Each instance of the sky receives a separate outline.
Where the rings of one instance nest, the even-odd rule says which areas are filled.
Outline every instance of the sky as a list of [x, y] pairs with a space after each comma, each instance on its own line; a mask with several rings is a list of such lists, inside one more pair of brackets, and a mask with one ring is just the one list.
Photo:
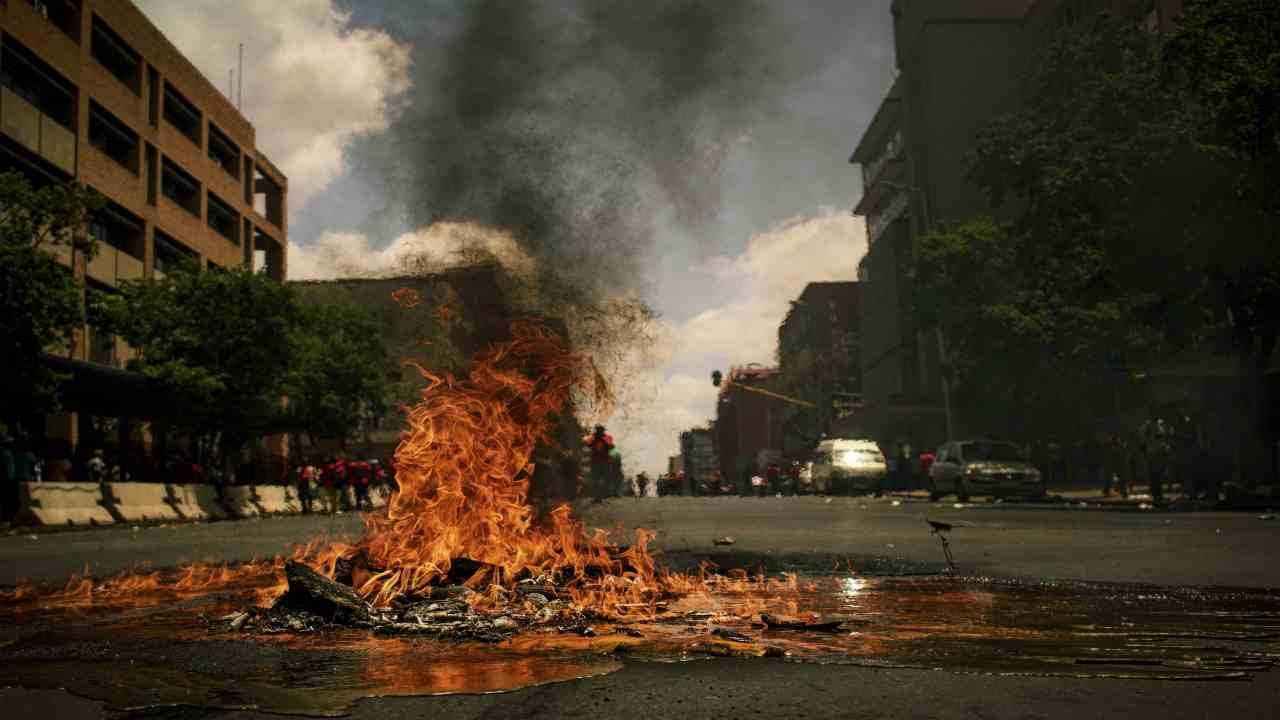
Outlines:
[[484, 242], [500, 254], [570, 282], [594, 299], [626, 297], [644, 300], [660, 314], [650, 344], [634, 356], [622, 394], [626, 401], [607, 422], [630, 472], [663, 472], [681, 431], [714, 418], [716, 392], [709, 374], [738, 364], [775, 362], [777, 327], [808, 281], [852, 280], [866, 247], [864, 222], [850, 214], [862, 191], [858, 167], [847, 160], [894, 77], [890, 0], [659, 0], [648, 3], [602, 0], [503, 2], [496, 0], [136, 0], [145, 13], [216, 86], [224, 89], [244, 43], [243, 112], [256, 127], [258, 147], [289, 177], [289, 279], [319, 279], [387, 269], [405, 252], [446, 253], [457, 244], [457, 228], [491, 228]]

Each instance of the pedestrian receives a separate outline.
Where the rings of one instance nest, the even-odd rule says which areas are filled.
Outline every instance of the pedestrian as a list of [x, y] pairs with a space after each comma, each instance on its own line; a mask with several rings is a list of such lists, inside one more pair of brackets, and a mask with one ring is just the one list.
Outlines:
[[339, 495], [342, 490], [339, 478], [339, 466], [337, 458], [330, 456], [322, 467], [321, 474], [322, 483], [324, 487], [324, 500], [326, 512], [331, 515], [338, 514], [340, 510]]
[[593, 503], [603, 502], [607, 486], [611, 481], [613, 472], [611, 454], [614, 449], [614, 445], [612, 437], [606, 433], [606, 428], [602, 425], [595, 425], [593, 434], [584, 438], [584, 445], [589, 449], [590, 461], [589, 491]]
[[96, 449], [91, 457], [88, 461], [86, 465], [88, 476], [90, 482], [101, 483], [106, 481], [108, 472], [106, 463], [103, 458], [103, 453], [101, 449]]
[[291, 472], [303, 514], [310, 514], [312, 509], [312, 495], [311, 490], [313, 479], [313, 467], [304, 461], [295, 463]]
[[766, 468], [765, 474], [768, 485], [769, 492], [776, 495], [778, 497], [782, 497], [782, 476], [780, 468], [776, 462], [769, 462]]
[[371, 467], [363, 455], [358, 455], [356, 460], [348, 465], [348, 478], [355, 495], [355, 504], [357, 509], [373, 510], [369, 492], [369, 488]]
[[933, 463], [938, 461], [938, 456], [933, 454], [933, 450], [925, 450], [920, 456], [920, 474], [924, 475], [925, 483], [925, 487], [928, 487], [929, 470], [933, 469]]

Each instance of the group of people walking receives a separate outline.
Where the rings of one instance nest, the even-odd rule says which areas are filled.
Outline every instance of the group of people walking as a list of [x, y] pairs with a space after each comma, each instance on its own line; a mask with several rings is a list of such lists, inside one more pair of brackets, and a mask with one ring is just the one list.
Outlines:
[[303, 513], [308, 515], [312, 510], [312, 506], [318, 495], [324, 512], [335, 514], [354, 509], [373, 509], [371, 492], [376, 489], [389, 488], [394, 482], [392, 475], [378, 459], [367, 459], [361, 454], [353, 460], [347, 460], [342, 454], [321, 460], [317, 458], [309, 462], [295, 462], [290, 464], [283, 482], [297, 490]]

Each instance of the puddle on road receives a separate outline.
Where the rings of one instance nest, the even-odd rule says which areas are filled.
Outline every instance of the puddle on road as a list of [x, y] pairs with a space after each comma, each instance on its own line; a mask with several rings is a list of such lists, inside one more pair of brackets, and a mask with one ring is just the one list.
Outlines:
[[[341, 714], [362, 697], [494, 692], [606, 674], [622, 667], [622, 657], [640, 661], [683, 661], [723, 653], [726, 645], [715, 629], [784, 651], [788, 661], [919, 668], [999, 674], [1199, 680], [1245, 680], [1280, 663], [1280, 591], [1177, 588], [938, 577], [888, 578], [802, 578], [798, 591], [771, 596], [725, 593], [674, 602], [672, 609], [706, 613], [691, 620], [597, 626], [595, 637], [531, 632], [499, 645], [447, 644], [424, 639], [376, 637], [355, 629], [308, 635], [252, 636], [209, 627], [200, 617], [218, 617], [244, 601], [225, 595], [153, 607], [99, 608], [71, 614], [64, 608], [15, 614], [0, 612], [0, 685], [57, 687], [122, 708], [186, 705], [316, 715]], [[745, 618], [762, 607], [773, 613], [843, 621], [839, 632], [773, 630]]]

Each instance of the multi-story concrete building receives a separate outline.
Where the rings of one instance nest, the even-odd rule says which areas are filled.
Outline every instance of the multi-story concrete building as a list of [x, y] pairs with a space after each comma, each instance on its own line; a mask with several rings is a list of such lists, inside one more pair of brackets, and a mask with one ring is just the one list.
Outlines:
[[805, 424], [802, 434], [816, 436], [820, 432], [827, 432], [837, 414], [836, 401], [858, 402], [862, 389], [862, 369], [859, 355], [861, 314], [861, 283], [849, 281], [809, 283], [792, 305], [778, 330], [778, 358], [784, 392], [790, 396], [813, 403], [816, 411], [804, 414]]
[[857, 271], [863, 287], [862, 316], [862, 372], [867, 425], [880, 437], [895, 436], [920, 444], [935, 442], [943, 432], [940, 357], [946, 341], [936, 333], [920, 333], [912, 321], [910, 272], [915, 239], [946, 224], [997, 212], [980, 190], [966, 181], [966, 157], [979, 130], [1001, 114], [1015, 109], [1022, 75], [1037, 50], [1046, 46], [1058, 31], [1084, 21], [1104, 10], [1133, 15], [1151, 30], [1170, 28], [1181, 6], [1180, 0], [894, 0], [893, 6], [897, 76], [849, 161], [861, 165], [863, 193], [853, 213], [866, 217], [869, 248]]
[[[36, 185], [77, 181], [100, 191], [108, 206], [92, 220], [89, 230], [100, 242], [98, 254], [89, 262], [68, 252], [61, 257], [90, 292], [110, 292], [123, 280], [160, 276], [177, 262], [194, 261], [205, 267], [245, 266], [284, 280], [287, 260], [287, 179], [256, 146], [255, 128], [129, 0], [0, 0], [0, 171], [19, 169]], [[131, 352], [116, 339], [85, 329], [67, 354], [68, 362], [120, 368]], [[73, 413], [50, 423], [50, 430], [75, 445], [77, 419]]]

